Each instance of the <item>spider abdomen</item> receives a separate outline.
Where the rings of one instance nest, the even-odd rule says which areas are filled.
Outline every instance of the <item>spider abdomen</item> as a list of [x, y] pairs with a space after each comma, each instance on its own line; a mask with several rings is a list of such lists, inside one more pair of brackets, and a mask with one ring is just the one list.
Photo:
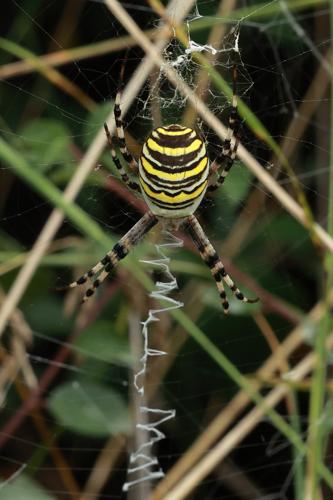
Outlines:
[[144, 197], [151, 211], [158, 216], [170, 218], [186, 217], [194, 213], [201, 201], [207, 188], [207, 179], [209, 171], [209, 163], [204, 142], [195, 130], [181, 125], [175, 124], [154, 129], [143, 145], [139, 163], [140, 186]]

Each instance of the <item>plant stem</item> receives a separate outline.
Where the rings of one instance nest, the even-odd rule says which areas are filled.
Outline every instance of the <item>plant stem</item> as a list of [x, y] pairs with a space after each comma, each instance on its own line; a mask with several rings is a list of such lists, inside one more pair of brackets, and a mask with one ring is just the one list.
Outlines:
[[[326, 277], [326, 281], [324, 291], [324, 298], [325, 310], [316, 335], [315, 344], [315, 349], [317, 357], [317, 361], [312, 380], [310, 400], [309, 425], [308, 430], [307, 457], [308, 461], [307, 476], [307, 485], [306, 498], [310, 500], [320, 497], [320, 487], [319, 483], [320, 479], [316, 465], [324, 461], [325, 449], [324, 439], [325, 437], [321, 424], [321, 418], [324, 414], [324, 410], [326, 387], [327, 358], [326, 345], [326, 340], [332, 325], [328, 296], [333, 284], [333, 256], [329, 253], [326, 257], [325, 263]], [[330, 163], [328, 185], [329, 185], [328, 202], [328, 222], [327, 231], [329, 235], [333, 235], [333, 126], [333, 101], [331, 98], [330, 139]], [[330, 11], [331, 34], [333, 34], [333, 6], [331, 1]], [[333, 84], [331, 81], [331, 97], [333, 94]]]
[[[2, 139], [0, 137], [0, 157], [22, 178], [36, 189], [41, 195], [63, 211], [77, 226], [83, 232], [108, 249], [114, 242], [110, 237], [106, 236], [98, 225], [79, 207], [75, 203], [65, 200], [60, 191], [43, 175], [28, 164], [23, 156]], [[301, 437], [275, 410], [266, 406], [263, 398], [255, 388], [251, 382], [244, 377], [233, 363], [213, 344], [199, 327], [180, 309], [170, 311], [171, 315], [216, 362], [239, 387], [243, 388], [253, 401], [260, 406], [280, 432], [296, 447], [299, 453], [303, 455], [306, 449]], [[125, 264], [148, 291], [152, 290], [152, 282], [141, 269], [132, 262], [128, 257]], [[333, 489], [333, 474], [319, 461], [315, 466], [318, 472]]]

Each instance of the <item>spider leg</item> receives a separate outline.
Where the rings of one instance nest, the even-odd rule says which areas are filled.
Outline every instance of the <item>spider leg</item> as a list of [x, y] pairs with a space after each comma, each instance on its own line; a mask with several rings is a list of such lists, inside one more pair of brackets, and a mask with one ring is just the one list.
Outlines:
[[138, 173], [138, 166], [136, 161], [130, 153], [127, 148], [126, 144], [124, 131], [123, 124], [121, 116], [121, 93], [119, 90], [116, 95], [115, 103], [114, 108], [114, 112], [116, 128], [117, 137], [119, 142], [119, 147], [122, 154], [125, 160], [128, 164], [130, 168], [134, 173]]
[[139, 184], [135, 182], [131, 181], [129, 177], [117, 156], [117, 155], [112, 139], [111, 134], [106, 123], [104, 123], [104, 127], [107, 139], [107, 143], [110, 150], [113, 161], [116, 166], [117, 170], [118, 170], [122, 180], [129, 188], [137, 192], [141, 192], [141, 190]]
[[104, 258], [88, 271], [75, 281], [68, 285], [65, 289], [77, 287], [85, 283], [89, 280], [91, 281], [91, 286], [86, 291], [82, 301], [85, 302], [89, 297], [93, 295], [95, 291], [110, 273], [112, 269], [116, 267], [119, 261], [123, 259], [139, 241], [158, 221], [156, 217], [151, 212], [147, 212], [114, 246], [104, 257]]
[[219, 294], [221, 298], [224, 312], [228, 314], [229, 306], [223, 284], [223, 280], [233, 293], [236, 298], [241, 301], [247, 303], [254, 303], [258, 301], [258, 298], [248, 298], [240, 291], [226, 271], [223, 264], [216, 251], [208, 239], [198, 221], [193, 214], [186, 219], [187, 229], [199, 251], [202, 258], [211, 271], [212, 276], [214, 277]]
[[[213, 191], [223, 184], [234, 163], [236, 156], [238, 147], [240, 140], [240, 135], [239, 131], [240, 127], [240, 122], [237, 107], [238, 106], [237, 99], [237, 90], [236, 86], [237, 78], [237, 69], [235, 64], [232, 71], [233, 89], [231, 108], [229, 115], [227, 135], [223, 143], [222, 152], [215, 162], [213, 162], [210, 172], [211, 177], [216, 174], [219, 174], [217, 180], [208, 186], [208, 191]], [[218, 172], [222, 169], [222, 172]]]

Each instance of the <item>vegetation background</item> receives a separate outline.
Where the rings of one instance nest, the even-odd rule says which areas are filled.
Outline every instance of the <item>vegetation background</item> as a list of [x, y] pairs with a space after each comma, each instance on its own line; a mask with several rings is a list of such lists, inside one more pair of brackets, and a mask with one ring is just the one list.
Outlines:
[[[151, 308], [161, 307], [149, 295], [155, 280], [166, 278], [139, 259], [157, 258], [154, 244], [165, 241], [160, 229], [155, 229], [100, 289], [96, 297], [81, 307], [82, 288], [60, 293], [54, 289], [68, 284], [96, 263], [141, 216], [145, 206], [123, 187], [105, 144], [102, 123], [112, 112], [114, 97], [122, 82], [125, 86], [126, 136], [134, 156], [155, 122], [198, 124], [206, 139], [210, 158], [217, 156], [224, 135], [199, 106], [206, 104], [218, 120], [227, 123], [234, 49], [239, 45], [238, 80], [243, 147], [240, 156], [223, 187], [199, 209], [199, 218], [230, 273], [247, 294], [259, 296], [260, 303], [247, 307], [231, 300], [231, 315], [224, 317], [211, 275], [184, 234], [184, 247], [167, 251], [179, 288], [171, 296], [184, 303], [183, 308], [163, 315], [149, 327], [150, 347], [168, 352], [163, 358], [150, 358], [145, 389], [147, 405], [176, 410], [176, 417], [160, 427], [166, 435], [152, 450], [166, 476], [160, 483], [147, 481], [127, 492], [130, 499], [305, 499], [333, 498], [332, 452], [330, 434], [332, 426], [331, 371], [331, 298], [333, 231], [331, 182], [330, 15], [328, 2], [305, 0], [263, 2], [202, 0], [181, 2], [189, 12], [183, 25], [171, 26], [178, 12], [155, 0], [139, 3], [107, 2], [21, 0], [6, 0], [6, 16], [2, 16], [0, 46], [1, 109], [0, 258], [0, 330], [2, 334], [0, 377], [1, 416], [1, 471], [0, 499], [93, 499], [122, 498], [129, 454], [144, 437], [134, 427], [140, 401], [133, 388], [133, 374], [141, 354], [141, 325]], [[159, 70], [142, 72], [148, 36], [156, 49], [161, 37], [173, 41], [162, 57], [184, 56], [190, 40], [222, 50], [214, 54], [209, 50], [187, 54], [183, 67], [174, 66], [180, 77], [197, 92], [197, 106], [179, 96], [164, 79], [148, 107], [148, 94], [157, 89]], [[144, 33], [124, 27], [128, 14]]]

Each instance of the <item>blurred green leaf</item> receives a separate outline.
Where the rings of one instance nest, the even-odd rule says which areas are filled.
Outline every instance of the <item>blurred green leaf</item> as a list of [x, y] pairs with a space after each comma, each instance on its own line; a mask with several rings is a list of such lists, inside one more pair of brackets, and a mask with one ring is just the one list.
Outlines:
[[250, 171], [243, 166], [242, 164], [236, 163], [233, 169], [230, 173], [224, 185], [219, 188], [210, 199], [216, 216], [212, 221], [212, 226], [215, 232], [215, 237], [221, 238], [225, 238], [233, 224], [237, 210], [240, 205], [246, 197], [251, 187], [251, 180], [253, 177]]
[[[58, 300], [54, 295], [44, 294], [43, 296], [39, 296], [37, 300], [32, 302], [30, 300], [28, 305], [24, 309], [25, 316], [32, 329], [38, 332], [42, 332], [45, 334], [57, 336], [67, 333], [71, 328], [73, 321], [64, 315], [60, 293]], [[50, 318], [57, 318], [57, 321], [50, 321]]]
[[4, 500], [55, 500], [54, 496], [47, 493], [32, 479], [28, 476], [23, 474], [5, 484], [0, 482], [0, 498]]
[[332, 394], [328, 399], [325, 405], [324, 410], [321, 417], [320, 421], [321, 422], [317, 424], [320, 425], [320, 430], [321, 430], [323, 434], [330, 433], [333, 429], [333, 399]]
[[[238, 315], [242, 315], [246, 316], [255, 312], [261, 307], [260, 302], [252, 304], [246, 304], [234, 298], [229, 292], [228, 299], [230, 306], [229, 314]], [[221, 317], [224, 313], [222, 308], [221, 301], [215, 287], [206, 288], [202, 295], [204, 304], [219, 310], [221, 313]], [[247, 291], [242, 288], [242, 292], [249, 297], [253, 298], [253, 293]], [[227, 293], [228, 295], [228, 288], [229, 287], [225, 286]]]
[[83, 131], [83, 143], [85, 147], [89, 146], [93, 137], [95, 136], [98, 131], [103, 125], [107, 118], [110, 113], [111, 108], [112, 110], [112, 105], [110, 101], [106, 101], [101, 104], [97, 105], [92, 112], [88, 115]]
[[290, 215], [286, 213], [280, 213], [275, 217], [273, 218], [269, 224], [270, 228], [274, 227], [274, 231], [280, 243], [293, 243], [297, 242], [298, 248], [302, 244], [308, 242], [309, 238], [308, 231], [303, 227], [294, 219]]
[[72, 159], [69, 151], [69, 147], [71, 140], [71, 133], [61, 122], [50, 119], [40, 119], [28, 123], [21, 131], [21, 135], [26, 147], [26, 156], [28, 161], [38, 168], [39, 171], [44, 172], [48, 171], [54, 163], [63, 163]]
[[22, 250], [22, 245], [19, 244], [19, 241], [7, 233], [1, 230], [0, 231], [0, 245], [1, 251], [9, 250], [8, 251], [14, 250], [17, 252], [21, 252]]
[[75, 342], [75, 347], [83, 354], [89, 357], [95, 358], [101, 361], [128, 366], [132, 366], [133, 360], [127, 341], [114, 334], [115, 330], [110, 322], [111, 321], [98, 321], [83, 332]]
[[131, 426], [129, 416], [126, 405], [117, 393], [111, 389], [96, 383], [89, 382], [74, 382], [63, 384], [53, 391], [48, 401], [48, 407], [50, 411], [62, 426], [69, 430], [79, 434], [98, 437], [105, 437], [111, 434], [126, 433], [130, 430]]
[[[224, 182], [228, 183], [224, 195], [227, 197], [228, 201], [233, 207], [238, 205], [246, 196], [251, 186], [251, 180], [253, 176], [249, 170], [245, 168], [242, 164], [236, 163], [233, 169], [228, 176], [227, 180]], [[221, 186], [221, 190], [223, 189]]]

